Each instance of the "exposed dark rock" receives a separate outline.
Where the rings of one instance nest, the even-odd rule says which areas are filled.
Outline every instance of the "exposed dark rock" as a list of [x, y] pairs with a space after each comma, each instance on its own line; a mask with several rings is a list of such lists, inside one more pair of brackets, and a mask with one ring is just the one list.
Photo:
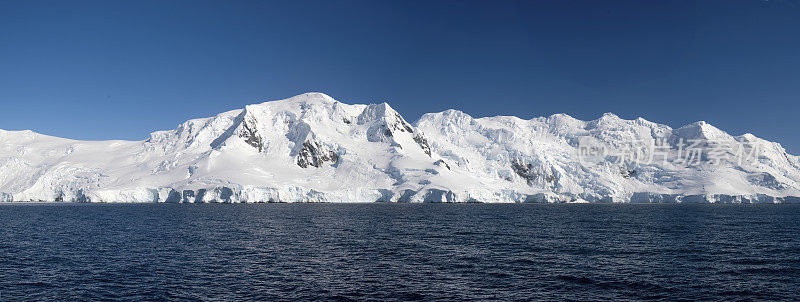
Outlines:
[[395, 112], [395, 117], [398, 123], [394, 125], [394, 129], [400, 130], [402, 132], [406, 132], [413, 133], [413, 129], [411, 127], [399, 114]]
[[635, 170], [630, 170], [622, 168], [621, 167], [620, 172], [623, 178], [628, 179], [637, 173], [636, 172]]
[[413, 130], [408, 123], [404, 122], [403, 123], [402, 125], [406, 131], [410, 133], [413, 133]]
[[247, 117], [242, 124], [242, 128], [239, 134], [239, 137], [243, 138], [247, 144], [251, 145], [255, 148], [261, 153], [263, 149], [263, 141], [256, 131], [256, 122], [254, 118]]
[[413, 138], [416, 143], [423, 149], [424, 153], [430, 156], [432, 155], [430, 147], [426, 138], [419, 134], [415, 134]]
[[351, 121], [349, 119], [345, 118], [343, 118], [343, 122], [346, 124], [351, 124]]
[[533, 170], [533, 165], [529, 163], [528, 164], [524, 164], [514, 161], [516, 162], [512, 162], [512, 169], [516, 174], [525, 179], [528, 185], [533, 185], [538, 176]]
[[524, 179], [529, 186], [534, 186], [537, 180], [540, 176], [544, 176], [544, 181], [550, 184], [557, 186], [558, 177], [554, 174], [536, 172], [534, 165], [530, 163], [524, 164], [518, 161], [514, 161], [512, 164], [512, 170], [518, 175]]
[[748, 175], [747, 179], [751, 184], [768, 188], [775, 190], [782, 190], [786, 189], [786, 186], [774, 176], [770, 173], [764, 172], [765, 173], [760, 173]]
[[438, 166], [443, 166], [447, 168], [449, 170], [451, 170], [450, 166], [442, 159], [438, 159], [434, 164]]
[[313, 141], [305, 141], [301, 149], [298, 154], [297, 165], [303, 168], [307, 168], [309, 166], [318, 167], [322, 166], [325, 162], [329, 162], [332, 164], [336, 164], [339, 160], [339, 156], [331, 150]]

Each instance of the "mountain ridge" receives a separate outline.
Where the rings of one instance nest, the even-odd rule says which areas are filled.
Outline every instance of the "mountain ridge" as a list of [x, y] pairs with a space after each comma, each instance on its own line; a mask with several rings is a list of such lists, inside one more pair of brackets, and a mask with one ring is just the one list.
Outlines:
[[[364, 105], [342, 103], [322, 93], [306, 93], [287, 99], [254, 104], [206, 118], [191, 119], [170, 130], [153, 132], [143, 141], [79, 141], [48, 136], [30, 131], [0, 131], [0, 201], [152, 202], [587, 202], [797, 202], [800, 195], [800, 157], [788, 154], [780, 145], [746, 134], [734, 137], [702, 120], [676, 129], [640, 118], [628, 121], [608, 112], [596, 120], [582, 121], [562, 113], [525, 120], [514, 116], [474, 117], [454, 109], [425, 114], [411, 124], [387, 103]], [[625, 151], [661, 147], [663, 162], [630, 157]], [[689, 143], [696, 143], [697, 163], [681, 161]], [[603, 150], [609, 154], [581, 154], [588, 150]]]

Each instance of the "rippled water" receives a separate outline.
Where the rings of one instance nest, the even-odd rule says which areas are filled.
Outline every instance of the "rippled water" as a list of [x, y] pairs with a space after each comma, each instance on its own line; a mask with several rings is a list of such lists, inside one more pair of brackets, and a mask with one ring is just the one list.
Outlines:
[[686, 205], [384, 204], [15, 204], [0, 206], [0, 300], [68, 299], [181, 300], [267, 300], [286, 299], [394, 300], [651, 299], [796, 299], [800, 294], [800, 205]]

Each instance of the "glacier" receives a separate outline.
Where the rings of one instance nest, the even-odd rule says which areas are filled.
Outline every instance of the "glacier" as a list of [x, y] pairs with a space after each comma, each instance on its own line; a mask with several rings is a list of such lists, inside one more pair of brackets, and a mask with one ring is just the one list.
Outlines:
[[506, 116], [476, 118], [457, 110], [425, 114], [412, 125], [388, 104], [349, 105], [321, 93], [307, 93], [286, 99], [250, 105], [214, 116], [186, 121], [173, 130], [154, 132], [144, 141], [77, 141], [25, 131], [0, 131], [0, 201], [69, 202], [422, 202], [501, 202], [762, 203], [800, 203], [800, 157], [788, 154], [781, 145], [748, 134], [733, 136], [707, 123], [698, 122], [675, 129], [643, 119], [626, 120], [610, 113], [587, 122], [562, 114], [528, 119]]

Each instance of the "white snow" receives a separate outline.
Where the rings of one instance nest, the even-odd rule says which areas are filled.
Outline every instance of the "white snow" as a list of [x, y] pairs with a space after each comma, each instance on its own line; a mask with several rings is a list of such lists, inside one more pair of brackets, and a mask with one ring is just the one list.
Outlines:
[[[255, 104], [207, 118], [188, 120], [174, 130], [154, 132], [146, 141], [75, 141], [24, 131], [0, 131], [0, 201], [131, 202], [601, 202], [797, 202], [800, 191], [800, 157], [789, 155], [780, 145], [750, 135], [732, 136], [702, 121], [676, 129], [641, 119], [625, 120], [609, 113], [593, 121], [582, 121], [563, 114], [526, 120], [508, 116], [475, 118], [456, 110], [426, 114], [412, 125], [387, 104], [353, 105], [343, 104], [322, 93], [307, 93], [283, 100]], [[691, 141], [707, 154], [718, 145], [755, 144], [762, 146], [754, 160], [746, 160], [747, 152], [724, 151], [726, 158], [716, 161], [706, 155], [694, 164], [681, 163], [680, 144]], [[632, 146], [641, 147], [664, 141], [666, 161], [618, 160], [612, 154], [622, 154]], [[582, 157], [581, 146], [602, 146], [608, 155]]]

